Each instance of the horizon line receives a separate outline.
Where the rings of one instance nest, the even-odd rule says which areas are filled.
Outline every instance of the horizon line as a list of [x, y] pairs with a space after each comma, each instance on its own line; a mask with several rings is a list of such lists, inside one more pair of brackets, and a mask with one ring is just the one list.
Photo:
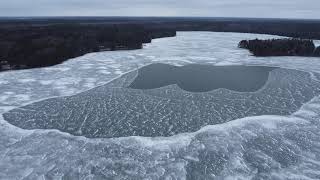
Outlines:
[[276, 20], [303, 20], [320, 21], [320, 19], [314, 18], [291, 18], [281, 17], [277, 18], [273, 17], [267, 18], [269, 17], [236, 17], [228, 16], [224, 17], [216, 16], [42, 16], [38, 15], [36, 16], [0, 16], [0, 19], [20, 19], [18, 20], [27, 19], [59, 19], [64, 18], [68, 19], [77, 18], [98, 18], [96, 19], [103, 18], [129, 18], [127, 19], [134, 18], [161, 18], [166, 19], [175, 18], [180, 19], [178, 18], [195, 19], [249, 19], [253, 20], [257, 19]]

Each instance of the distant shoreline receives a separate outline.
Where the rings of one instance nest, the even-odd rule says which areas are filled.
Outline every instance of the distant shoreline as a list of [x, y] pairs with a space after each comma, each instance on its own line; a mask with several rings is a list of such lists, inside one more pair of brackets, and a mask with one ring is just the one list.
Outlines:
[[61, 63], [68, 59], [76, 57], [92, 52], [96, 52], [108, 50], [138, 49], [142, 48], [142, 43], [150, 43], [152, 39], [158, 38], [175, 36], [177, 31], [197, 31], [230, 32], [264, 34], [276, 35], [304, 39], [320, 39], [320, 20], [295, 19], [239, 18], [229, 18], [189, 17], [4, 17], [0, 18], [0, 71], [51, 66]]

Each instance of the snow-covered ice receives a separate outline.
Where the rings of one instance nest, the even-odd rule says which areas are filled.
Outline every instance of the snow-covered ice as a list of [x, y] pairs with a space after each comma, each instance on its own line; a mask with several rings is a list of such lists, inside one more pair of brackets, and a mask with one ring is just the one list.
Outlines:
[[[242, 118], [216, 125], [208, 125], [195, 132], [182, 133], [169, 137], [143, 137], [97, 138], [93, 139], [76, 136], [55, 130], [24, 130], [9, 124], [0, 117], [0, 179], [320, 179], [320, 96], [315, 96], [312, 100], [305, 104], [297, 111], [290, 115], [283, 116], [269, 115]], [[236, 48], [238, 43], [242, 39], [269, 38], [275, 36], [250, 34], [201, 32], [180, 32], [177, 37], [158, 39], [147, 45], [141, 50], [94, 53], [70, 60], [62, 64], [52, 67], [0, 73], [0, 113], [2, 114], [15, 108], [50, 98], [73, 95], [107, 83], [127, 72], [152, 63], [165, 63], [175, 65], [182, 65], [193, 63], [220, 65], [247, 65], [272, 66], [300, 70], [308, 73], [313, 81], [319, 81], [320, 65], [320, 58], [294, 57], [253, 57], [245, 50]]]

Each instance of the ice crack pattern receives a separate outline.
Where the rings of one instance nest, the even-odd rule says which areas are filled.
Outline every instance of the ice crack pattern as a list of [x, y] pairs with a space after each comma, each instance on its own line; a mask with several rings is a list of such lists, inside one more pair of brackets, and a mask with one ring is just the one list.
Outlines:
[[[135, 71], [131, 72], [103, 86], [69, 97], [55, 98], [35, 103], [9, 111], [3, 115], [5, 120], [14, 125], [26, 129], [55, 129], [75, 135], [91, 138], [106, 138], [135, 136], [154, 137], [175, 135], [181, 133], [194, 132], [199, 130], [204, 126], [224, 123], [233, 120], [246, 117], [262, 115], [289, 115], [297, 110], [305, 103], [320, 94], [320, 83], [311, 79], [309, 73], [288, 69], [253, 66], [225, 66], [215, 67], [211, 65], [189, 65], [181, 68], [189, 70], [180, 74], [185, 76], [185, 80], [180, 77], [178, 84], [192, 88], [195, 84], [200, 88], [216, 87], [216, 89], [206, 92], [194, 93], [183, 90], [175, 84], [168, 85], [164, 82], [170, 83], [170, 79], [180, 75], [167, 72], [179, 67], [163, 64], [152, 64]], [[133, 84], [137, 87], [149, 86], [151, 82], [155, 82], [156, 88], [140, 90], [131, 88]], [[163, 87], [157, 87], [156, 81], [161, 81]], [[204, 76], [196, 71], [205, 71]], [[200, 80], [204, 81], [203, 85], [199, 85]], [[151, 71], [157, 75], [150, 75]], [[146, 70], [150, 73], [143, 74]], [[222, 83], [220, 79], [227, 81]], [[244, 88], [241, 83], [246, 84]], [[232, 76], [227, 78], [222, 76]], [[164, 78], [162, 73], [166, 75]], [[147, 77], [139, 77], [144, 75]], [[146, 78], [146, 82], [142, 82]]]

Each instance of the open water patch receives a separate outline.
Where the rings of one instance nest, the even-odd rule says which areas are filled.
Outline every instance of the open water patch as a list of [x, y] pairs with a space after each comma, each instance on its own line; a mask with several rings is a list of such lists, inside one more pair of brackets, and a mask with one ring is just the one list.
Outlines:
[[251, 92], [256, 91], [263, 87], [269, 76], [269, 72], [275, 69], [274, 67], [256, 66], [218, 66], [194, 64], [183, 66], [180, 67], [166, 64], [153, 64], [141, 68], [138, 75], [129, 87], [136, 89], [153, 89], [174, 84], [176, 84], [184, 90], [192, 92], [206, 92], [222, 88], [240, 92]]

